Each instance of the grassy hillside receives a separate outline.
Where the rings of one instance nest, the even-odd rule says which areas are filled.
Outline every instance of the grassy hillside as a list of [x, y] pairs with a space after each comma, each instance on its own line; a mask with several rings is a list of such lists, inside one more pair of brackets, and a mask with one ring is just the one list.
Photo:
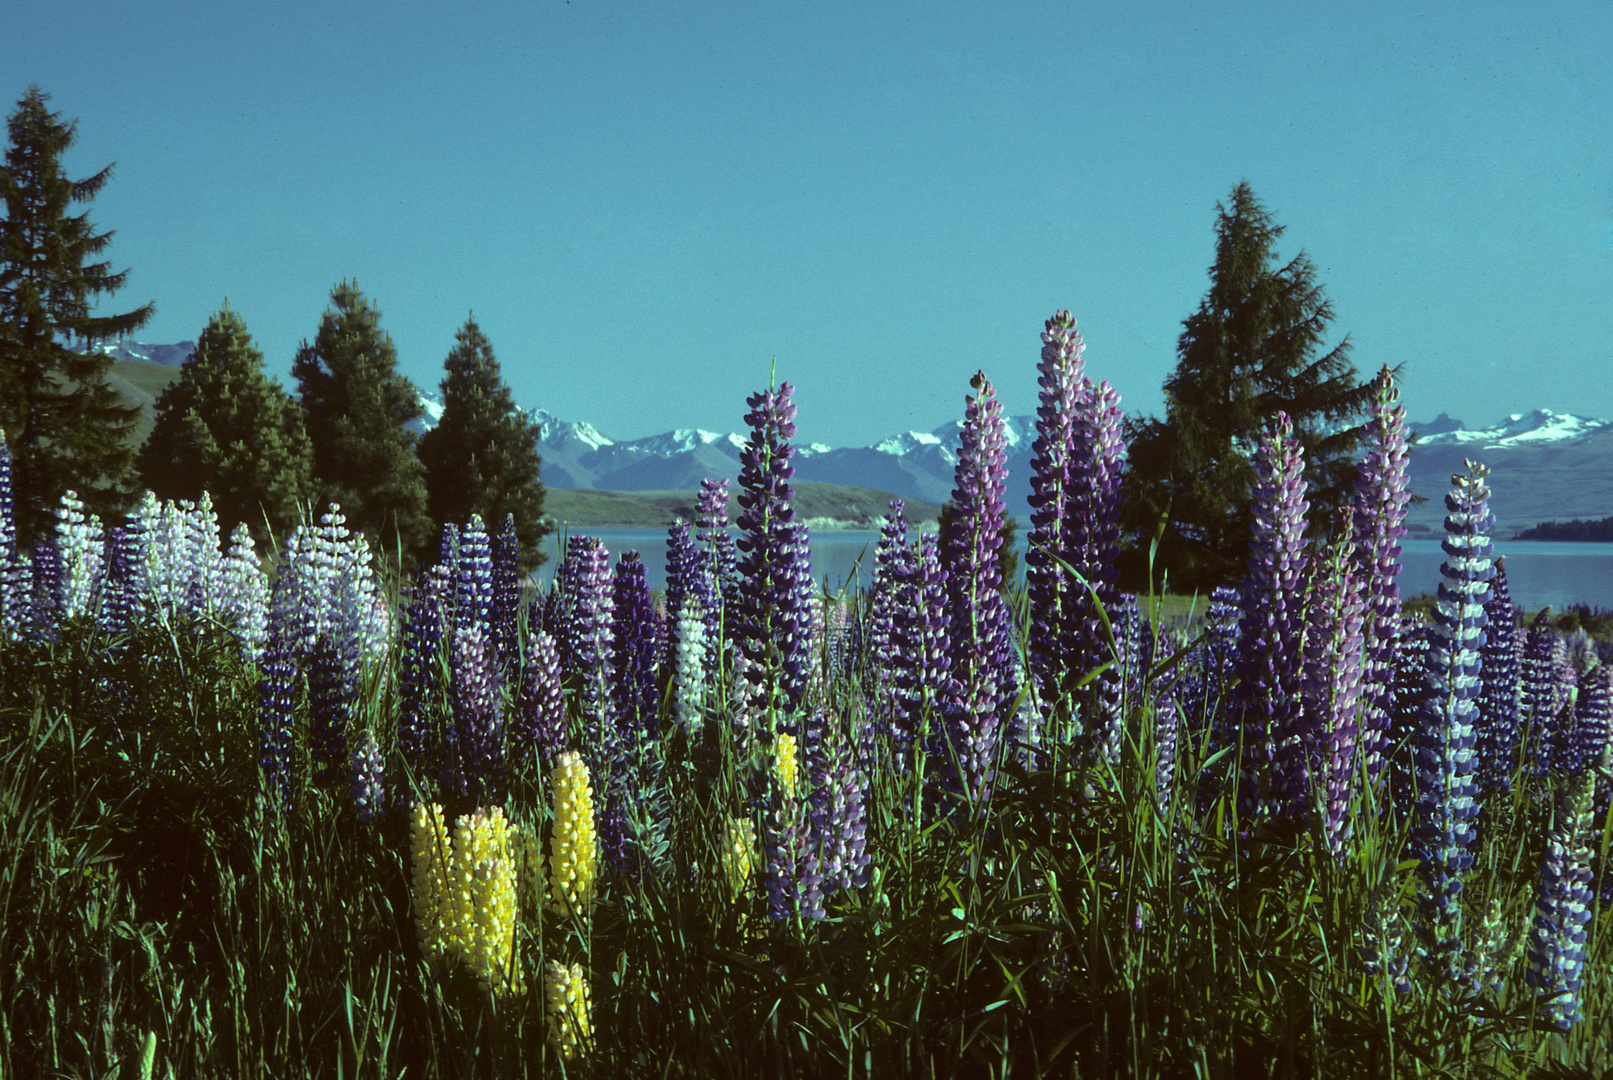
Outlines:
[[[662, 528], [677, 518], [695, 520], [696, 490], [628, 492], [552, 488], [547, 490], [545, 507], [551, 518], [574, 527], [619, 528]], [[873, 489], [845, 485], [805, 482], [796, 484], [796, 498], [793, 505], [799, 519], [829, 518], [876, 530], [893, 496]], [[913, 523], [938, 520], [939, 505], [910, 499], [906, 503], [906, 516]]]
[[109, 376], [108, 383], [120, 393], [126, 402], [141, 408], [142, 414], [135, 428], [133, 441], [137, 446], [143, 444], [154, 424], [156, 402], [165, 388], [179, 378], [180, 369], [141, 361], [117, 361]]

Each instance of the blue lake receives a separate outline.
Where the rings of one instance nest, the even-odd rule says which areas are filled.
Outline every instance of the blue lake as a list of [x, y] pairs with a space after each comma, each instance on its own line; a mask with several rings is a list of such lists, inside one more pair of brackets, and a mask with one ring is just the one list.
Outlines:
[[[1532, 611], [1549, 604], [1558, 609], [1575, 602], [1613, 609], [1613, 544], [1497, 541], [1496, 554], [1504, 556], [1513, 601]], [[837, 593], [855, 572], [866, 582], [870, 577], [877, 532], [818, 532], [812, 538], [814, 576]], [[626, 550], [637, 550], [644, 560], [651, 587], [660, 589], [665, 583], [666, 530], [589, 529], [589, 534], [601, 537], [613, 558]], [[1402, 597], [1435, 592], [1440, 581], [1440, 565], [1444, 558], [1438, 539], [1411, 539], [1403, 542], [1402, 571], [1399, 580]], [[558, 547], [551, 537], [548, 560], [539, 572], [539, 579], [547, 586], [558, 560]]]

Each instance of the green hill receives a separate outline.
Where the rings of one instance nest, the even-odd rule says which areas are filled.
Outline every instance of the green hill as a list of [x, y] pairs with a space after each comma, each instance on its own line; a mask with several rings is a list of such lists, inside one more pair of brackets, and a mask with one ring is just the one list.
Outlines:
[[109, 384], [120, 393], [126, 402], [141, 409], [142, 414], [135, 428], [134, 441], [137, 446], [143, 443], [154, 425], [156, 401], [164, 389], [179, 378], [180, 368], [142, 361], [124, 360], [116, 362], [108, 378]]

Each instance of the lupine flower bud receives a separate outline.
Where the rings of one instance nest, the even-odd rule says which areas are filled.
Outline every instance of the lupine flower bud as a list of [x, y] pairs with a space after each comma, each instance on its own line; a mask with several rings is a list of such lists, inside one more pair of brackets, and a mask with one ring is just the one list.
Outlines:
[[366, 729], [354, 751], [352, 766], [352, 789], [357, 818], [361, 822], [367, 822], [384, 813], [385, 807], [382, 755], [372, 732]]
[[554, 821], [550, 852], [549, 896], [551, 908], [562, 916], [573, 914], [585, 916], [591, 906], [597, 863], [593, 794], [588, 771], [577, 751], [566, 751], [561, 754], [551, 774], [551, 783], [554, 794]]
[[582, 966], [575, 962], [568, 967], [550, 959], [545, 967], [545, 1011], [547, 1019], [549, 1041], [565, 1060], [569, 1061], [588, 1051], [592, 1043], [588, 986]]

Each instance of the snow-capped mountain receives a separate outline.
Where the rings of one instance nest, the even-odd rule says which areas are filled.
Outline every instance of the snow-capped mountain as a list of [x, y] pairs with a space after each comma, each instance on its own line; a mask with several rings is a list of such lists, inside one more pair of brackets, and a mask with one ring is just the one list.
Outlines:
[[1582, 441], [1598, 433], [1613, 430], [1613, 422], [1541, 409], [1525, 413], [1513, 413], [1489, 428], [1472, 429], [1442, 413], [1433, 421], [1423, 424], [1414, 423], [1407, 425], [1419, 433], [1419, 446], [1460, 446], [1482, 449], [1509, 449], [1530, 446], [1542, 447], [1563, 446]]
[[195, 350], [195, 341], [185, 341], [173, 344], [154, 344], [127, 339], [98, 345], [90, 352], [110, 356], [115, 361], [131, 360], [180, 368]]

